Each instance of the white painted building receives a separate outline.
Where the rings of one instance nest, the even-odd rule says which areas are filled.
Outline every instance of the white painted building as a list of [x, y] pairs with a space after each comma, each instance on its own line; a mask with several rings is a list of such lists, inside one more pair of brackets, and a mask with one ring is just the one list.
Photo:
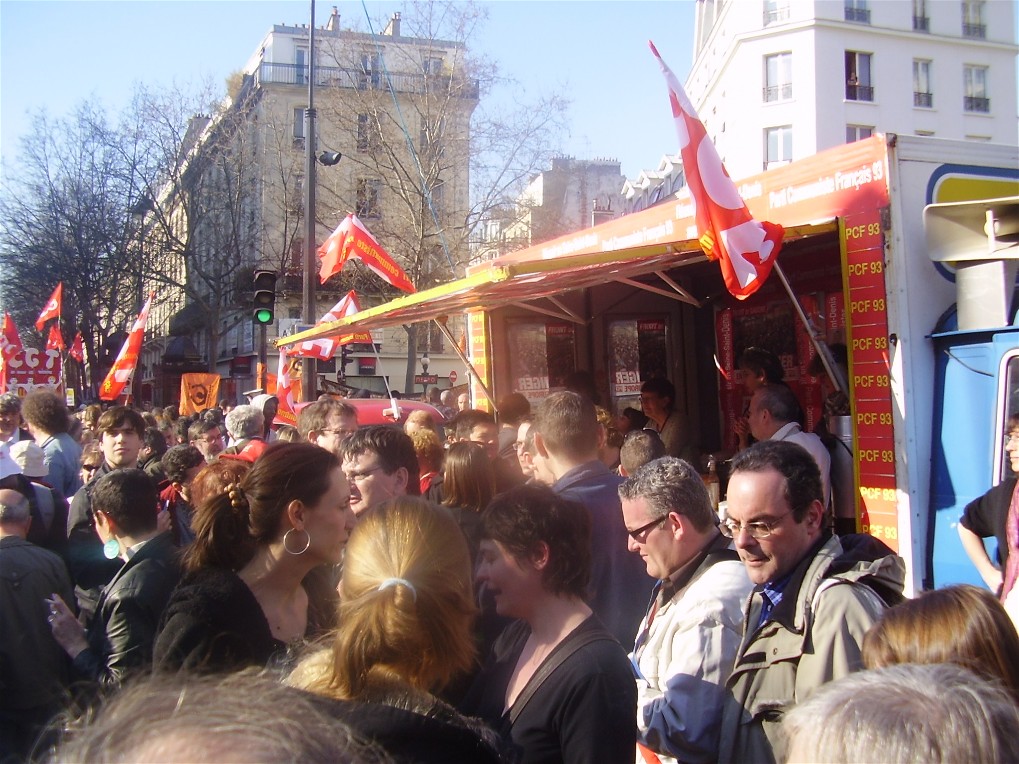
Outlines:
[[[744, 177], [877, 132], [920, 135], [1017, 145], [1016, 4], [1012, 0], [697, 0], [694, 61], [685, 86], [733, 178]], [[637, 200], [640, 177], [630, 189]]]

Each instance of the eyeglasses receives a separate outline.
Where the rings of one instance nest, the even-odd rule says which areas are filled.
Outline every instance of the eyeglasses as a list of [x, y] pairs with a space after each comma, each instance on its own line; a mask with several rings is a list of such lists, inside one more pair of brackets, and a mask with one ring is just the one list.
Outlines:
[[744, 524], [734, 522], [728, 519], [724, 521], [720, 524], [719, 529], [723, 536], [730, 538], [736, 538], [742, 530], [746, 530], [749, 535], [755, 539], [761, 539], [769, 537], [773, 531], [791, 511], [778, 518], [756, 521]]
[[373, 468], [361, 472], [351, 473], [344, 473], [346, 480], [360, 483], [376, 472], [384, 468], [380, 465]]
[[347, 429], [332, 429], [324, 428], [318, 431], [324, 434], [331, 434], [341, 438], [344, 438], [354, 434], [355, 430]]
[[96, 464], [84, 464], [80, 466], [83, 471], [90, 472], [96, 471], [102, 465]]
[[651, 521], [648, 523], [636, 529], [631, 530], [627, 530], [628, 535], [636, 541], [640, 542], [641, 541], [639, 537], [642, 536], [656, 526], [659, 525], [669, 518], [667, 515]]

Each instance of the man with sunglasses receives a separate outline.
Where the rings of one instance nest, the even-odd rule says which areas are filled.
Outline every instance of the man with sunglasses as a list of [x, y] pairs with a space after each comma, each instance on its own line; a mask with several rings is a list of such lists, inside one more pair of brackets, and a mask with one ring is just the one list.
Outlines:
[[649, 576], [659, 581], [640, 627], [631, 657], [638, 690], [637, 720], [638, 746], [654, 753], [659, 762], [705, 762], [717, 760], [726, 679], [731, 672], [742, 635], [742, 606], [752, 586], [729, 538], [722, 536], [703, 479], [687, 461], [665, 456], [640, 466], [618, 489], [629, 551], [640, 555]]
[[902, 560], [878, 540], [866, 535], [835, 537], [826, 526], [820, 471], [811, 455], [799, 445], [782, 441], [760, 441], [733, 459], [727, 493], [727, 516], [720, 529], [731, 538], [755, 587], [745, 609], [742, 644], [726, 686], [731, 696], [722, 715], [720, 762], [749, 762], [786, 760], [778, 732], [784, 712], [823, 684], [859, 669], [863, 637], [887, 605], [901, 599], [905, 568]]

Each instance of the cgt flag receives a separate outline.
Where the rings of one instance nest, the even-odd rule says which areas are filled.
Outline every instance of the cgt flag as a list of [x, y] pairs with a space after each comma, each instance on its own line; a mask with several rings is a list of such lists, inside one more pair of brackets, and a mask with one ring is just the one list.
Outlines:
[[36, 321], [35, 326], [38, 331], [42, 332], [44, 326], [47, 321], [54, 318], [59, 318], [61, 313], [62, 293], [62, 282], [58, 282], [58, 284]]
[[[323, 338], [303, 342], [291, 351], [291, 355], [302, 357], [312, 357], [326, 362], [333, 357], [339, 346], [354, 343], [372, 343], [372, 338], [370, 332], [356, 332], [349, 334]], [[319, 320], [317, 325], [338, 320], [342, 318], [354, 315], [361, 310], [355, 291], [351, 290], [326, 314]]]
[[275, 394], [279, 403], [277, 412], [273, 423], [293, 426], [297, 426], [297, 417], [295, 405], [294, 385], [291, 378], [291, 360], [286, 348], [279, 348], [279, 363], [276, 378], [276, 385]]
[[671, 105], [679, 139], [684, 171], [694, 206], [700, 245], [709, 259], [719, 261], [726, 287], [736, 299], [745, 299], [758, 290], [767, 278], [781, 249], [784, 231], [780, 225], [768, 222], [758, 222], [751, 216], [735, 185], [727, 173], [715, 147], [681, 85], [659, 54], [653, 43], [648, 42], [659, 63], [668, 86]]
[[366, 266], [390, 284], [397, 288], [409, 293], [414, 293], [416, 289], [403, 270], [384, 249], [355, 215], [349, 214], [318, 249], [318, 254], [321, 259], [320, 280], [323, 284], [332, 276], [341, 271], [349, 257], [359, 258]]
[[14, 322], [9, 313], [5, 312], [2, 321], [0, 321], [0, 360], [5, 364], [18, 353], [23, 351], [23, 346], [18, 331]]
[[76, 335], [68, 352], [71, 357], [79, 363], [84, 363], [84, 353], [82, 336], [80, 330]]
[[180, 415], [195, 415], [213, 406], [218, 397], [218, 393], [221, 379], [220, 375], [211, 373], [188, 373], [181, 376], [180, 402]]
[[48, 338], [46, 344], [46, 350], [54, 349], [63, 352], [67, 350], [59, 328], [59, 322], [50, 327]]
[[122, 392], [131, 379], [136, 369], [143, 342], [145, 327], [154, 296], [152, 292], [138, 316], [128, 336], [109, 373], [100, 387], [100, 399], [109, 401], [115, 400]]

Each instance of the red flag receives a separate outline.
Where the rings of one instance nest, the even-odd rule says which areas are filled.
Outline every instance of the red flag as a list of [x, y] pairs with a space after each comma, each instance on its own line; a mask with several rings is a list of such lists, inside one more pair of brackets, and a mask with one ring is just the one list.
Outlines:
[[114, 400], [119, 396], [130, 381], [136, 368], [144, 337], [145, 328], [154, 294], [149, 297], [138, 316], [122, 348], [109, 373], [100, 387], [100, 399], [105, 400]]
[[384, 249], [355, 215], [349, 214], [318, 249], [318, 254], [321, 259], [320, 280], [323, 283], [341, 270], [349, 257], [357, 257], [369, 268], [390, 284], [406, 292], [413, 293], [416, 289], [403, 270]]
[[18, 332], [14, 322], [9, 314], [5, 311], [2, 321], [0, 321], [0, 359], [5, 363], [24, 349]]
[[83, 339], [80, 330], [75, 336], [69, 351], [69, 355], [79, 363], [84, 363]]
[[[372, 338], [370, 332], [356, 332], [354, 333], [318, 339], [304, 342], [289, 351], [293, 356], [312, 357], [325, 361], [331, 359], [339, 346], [354, 343], [372, 343]], [[361, 309], [355, 292], [351, 290], [326, 314], [318, 321], [317, 325], [337, 320], [358, 313]]]
[[753, 218], [723, 165], [715, 147], [677, 78], [661, 58], [653, 43], [648, 44], [658, 60], [669, 89], [670, 100], [678, 134], [685, 175], [694, 206], [700, 245], [709, 259], [719, 260], [725, 284], [732, 295], [738, 299], [745, 299], [759, 289], [769, 275], [781, 248], [784, 231], [780, 225], [768, 222], [758, 222]]
[[54, 349], [63, 352], [66, 350], [66, 346], [59, 328], [59, 322], [50, 327], [48, 338], [46, 344], [46, 350]]
[[296, 426], [297, 420], [293, 390], [293, 386], [290, 374], [290, 364], [289, 355], [286, 348], [279, 348], [279, 362], [276, 380], [276, 388], [275, 393], [279, 404], [274, 423]]
[[45, 322], [54, 318], [59, 318], [61, 312], [62, 290], [62, 282], [58, 282], [58, 284], [36, 321], [35, 326], [39, 332], [42, 332]]

